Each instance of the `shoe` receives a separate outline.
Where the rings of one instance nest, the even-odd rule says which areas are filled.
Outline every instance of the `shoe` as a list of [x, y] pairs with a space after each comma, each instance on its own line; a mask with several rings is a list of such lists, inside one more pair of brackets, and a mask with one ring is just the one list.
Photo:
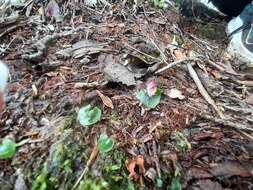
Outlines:
[[0, 61], [0, 94], [3, 93], [6, 86], [9, 74], [9, 71], [6, 65]]
[[182, 0], [180, 4], [180, 13], [184, 16], [194, 19], [199, 19], [203, 21], [208, 21], [216, 19], [220, 20], [227, 16], [226, 15], [219, 11], [218, 7], [213, 4], [210, 0]]
[[227, 29], [227, 33], [230, 37], [231, 39], [227, 49], [229, 54], [232, 56], [237, 58], [248, 66], [253, 67], [253, 2], [246, 6], [240, 15], [231, 20], [228, 24]]
[[7, 66], [0, 61], [0, 120], [1, 118], [1, 112], [4, 104], [4, 100], [3, 95], [5, 87], [6, 87], [9, 74], [9, 70], [8, 70]]

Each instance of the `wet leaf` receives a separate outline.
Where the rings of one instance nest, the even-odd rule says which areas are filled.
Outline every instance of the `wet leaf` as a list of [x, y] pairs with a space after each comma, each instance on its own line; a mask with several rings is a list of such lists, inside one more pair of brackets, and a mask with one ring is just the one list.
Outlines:
[[100, 92], [101, 91], [96, 90], [97, 93], [101, 99], [104, 104], [105, 105], [110, 108], [113, 109], [114, 109], [114, 106], [112, 100], [107, 96], [106, 96]]
[[4, 139], [1, 145], [0, 146], [0, 159], [5, 159], [12, 158], [16, 151], [16, 147], [17, 147], [15, 143], [12, 140], [8, 139]]
[[78, 119], [81, 125], [85, 126], [89, 126], [94, 124], [101, 120], [101, 114], [102, 114], [100, 109], [98, 107], [94, 107], [92, 110], [91, 105], [88, 105], [80, 109], [78, 115]]
[[147, 107], [150, 108], [154, 108], [160, 103], [161, 95], [161, 90], [158, 88], [155, 95], [150, 97], [146, 91], [144, 90], [139, 91], [136, 96], [140, 101], [143, 104]]
[[171, 186], [166, 190], [181, 190], [182, 188], [178, 178], [173, 178], [171, 184]]
[[136, 81], [135, 77], [136, 77], [134, 73], [130, 72], [124, 65], [120, 64], [121, 61], [120, 61], [119, 57], [112, 55], [108, 54], [110, 55], [104, 54], [106, 55], [101, 54], [98, 59], [99, 63], [104, 65], [105, 66], [103, 70], [103, 71], [108, 79], [111, 81], [124, 84], [128, 86], [131, 86], [136, 85]]
[[111, 151], [114, 145], [114, 141], [113, 138], [109, 138], [106, 134], [101, 134], [98, 141], [98, 148], [100, 153], [105, 153], [110, 151], [110, 149]]

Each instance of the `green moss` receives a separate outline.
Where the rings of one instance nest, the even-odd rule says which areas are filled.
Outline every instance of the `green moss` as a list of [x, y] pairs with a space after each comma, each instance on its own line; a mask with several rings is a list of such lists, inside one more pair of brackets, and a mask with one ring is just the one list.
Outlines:
[[[78, 126], [76, 118], [70, 116], [63, 119], [60, 123], [61, 132], [55, 139], [49, 150], [48, 156], [42, 167], [33, 174], [32, 190], [39, 190], [52, 189], [63, 190], [67, 190], [71, 189], [79, 177], [92, 151], [92, 146], [86, 143], [85, 138], [87, 135], [80, 132], [80, 128], [74, 126]], [[116, 149], [114, 149], [109, 152], [103, 154], [99, 154], [98, 158], [84, 177], [79, 185], [79, 190], [119, 190], [123, 189], [128, 190], [134, 190], [134, 185], [128, 178], [128, 172], [127, 172], [124, 164], [126, 157], [122, 152]], [[116, 114], [112, 114], [110, 119], [115, 120], [118, 119]], [[87, 133], [90, 133], [88, 129]]]
[[118, 150], [114, 150], [106, 154], [100, 154], [99, 158], [97, 160], [94, 164], [92, 168], [96, 168], [95, 169], [91, 169], [91, 171], [87, 173], [87, 174], [82, 181], [79, 186], [79, 190], [123, 190], [121, 189], [128, 190], [134, 190], [135, 188], [133, 183], [128, 179], [128, 175], [124, 165], [126, 158], [124, 154]]

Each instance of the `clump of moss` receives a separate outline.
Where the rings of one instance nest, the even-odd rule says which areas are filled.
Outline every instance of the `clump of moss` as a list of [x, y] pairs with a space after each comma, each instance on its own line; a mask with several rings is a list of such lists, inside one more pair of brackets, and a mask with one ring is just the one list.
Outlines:
[[49, 150], [49, 154], [41, 169], [37, 170], [33, 175], [34, 177], [32, 187], [33, 190], [55, 189], [62, 190], [66, 190], [71, 189], [81, 169], [82, 162], [86, 160], [88, 156], [90, 150], [85, 143], [83, 136], [79, 133], [77, 128], [75, 128], [76, 123], [75, 116], [68, 116], [70, 117], [65, 117], [59, 125], [59, 133], [53, 141], [54, 143], [50, 146]]
[[[67, 190], [71, 189], [76, 182], [84, 168], [88, 159], [89, 159], [93, 147], [86, 142], [84, 137], [88, 135], [86, 134], [80, 133], [80, 128], [75, 119], [75, 117], [68, 117], [68, 119], [63, 121], [60, 132], [49, 149], [49, 155], [43, 165], [33, 176], [32, 190], [43, 190], [50, 189]], [[134, 184], [128, 179], [128, 175], [124, 165], [126, 157], [122, 152], [116, 149], [114, 149], [109, 152], [104, 153], [100, 153], [95, 162], [81, 181], [78, 188], [81, 190], [107, 190], [116, 189], [134, 190]], [[87, 134], [91, 130], [86, 130]]]
[[129, 190], [134, 190], [135, 188], [134, 184], [128, 179], [127, 171], [126, 170], [124, 164], [126, 158], [124, 154], [118, 150], [114, 150], [104, 154], [100, 154], [99, 158], [97, 160], [93, 165], [91, 169], [80, 183], [79, 188], [79, 190], [87, 189], [88, 190], [122, 190], [120, 189]]

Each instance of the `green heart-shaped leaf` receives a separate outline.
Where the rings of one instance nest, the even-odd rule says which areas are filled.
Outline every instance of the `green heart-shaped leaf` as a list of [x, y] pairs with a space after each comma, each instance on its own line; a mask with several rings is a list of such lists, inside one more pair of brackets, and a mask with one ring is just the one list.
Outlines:
[[7, 159], [13, 157], [13, 155], [14, 155], [16, 151], [16, 147], [17, 147], [15, 143], [12, 140], [8, 139], [4, 139], [1, 145], [0, 146], [0, 159]]
[[105, 153], [110, 151], [110, 149], [111, 151], [114, 145], [114, 141], [113, 138], [109, 138], [106, 134], [101, 134], [98, 141], [98, 148], [101, 153]]
[[140, 101], [143, 104], [147, 107], [150, 108], [154, 108], [160, 103], [161, 95], [161, 90], [159, 89], [158, 88], [154, 96], [148, 96], [147, 92], [143, 90], [142, 90], [137, 93], [137, 97]]
[[80, 109], [78, 115], [78, 119], [81, 125], [86, 126], [92, 125], [98, 122], [101, 118], [101, 114], [102, 114], [101, 110], [97, 107], [91, 108], [91, 105], [88, 105]]

